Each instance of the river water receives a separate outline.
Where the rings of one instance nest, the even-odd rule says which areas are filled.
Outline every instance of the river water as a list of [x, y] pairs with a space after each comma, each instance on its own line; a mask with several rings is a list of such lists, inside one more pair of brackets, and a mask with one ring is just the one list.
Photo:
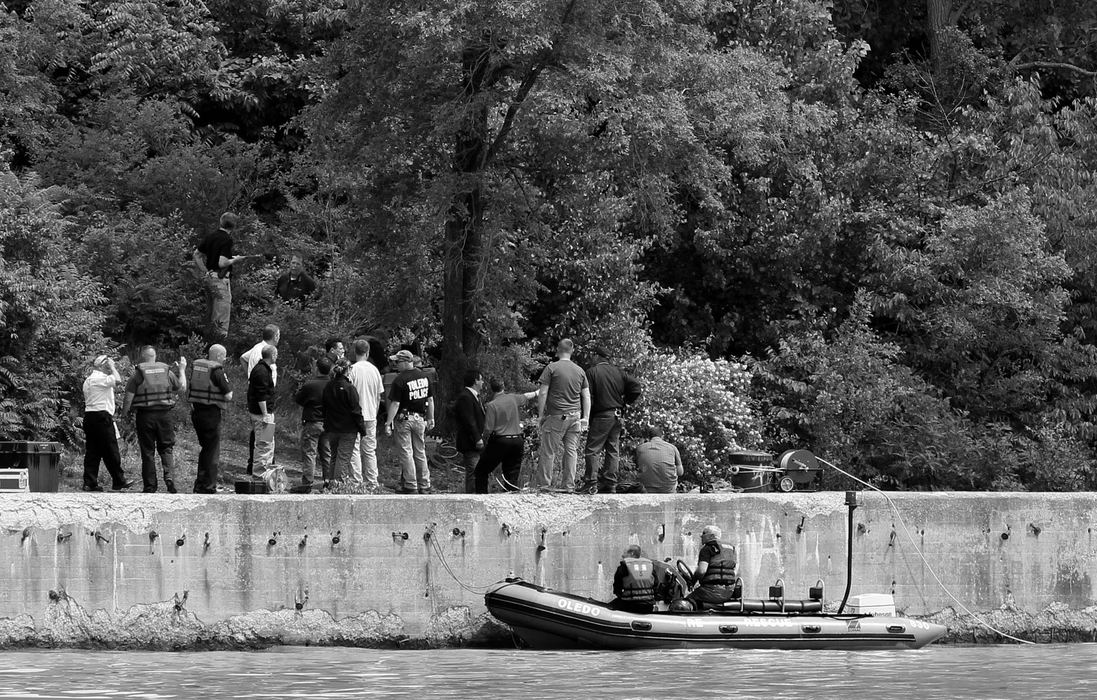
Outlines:
[[837, 698], [875, 700], [879, 698], [1097, 698], [1097, 644], [1030, 646], [933, 646], [919, 651], [824, 652], [750, 651], [539, 652], [516, 650], [470, 650], [386, 651], [346, 648], [282, 647], [260, 652], [200, 652], [0, 651], [0, 698], [44, 698], [74, 700], [134, 698], [319, 698], [660, 698]]

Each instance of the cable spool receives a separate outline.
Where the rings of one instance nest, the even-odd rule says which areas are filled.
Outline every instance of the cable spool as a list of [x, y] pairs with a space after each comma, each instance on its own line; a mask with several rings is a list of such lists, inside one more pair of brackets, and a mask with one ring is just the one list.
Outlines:
[[781, 473], [776, 479], [776, 487], [783, 492], [790, 492], [796, 490], [810, 490], [819, 488], [822, 472], [822, 468], [817, 458], [809, 450], [789, 450], [782, 453], [777, 460], [777, 468]]

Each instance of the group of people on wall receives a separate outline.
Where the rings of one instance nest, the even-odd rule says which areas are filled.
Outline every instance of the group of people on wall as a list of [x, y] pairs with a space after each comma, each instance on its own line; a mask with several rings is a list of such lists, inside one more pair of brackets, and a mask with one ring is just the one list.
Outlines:
[[[511, 393], [498, 377], [486, 381], [478, 369], [467, 370], [452, 406], [455, 444], [465, 470], [465, 493], [488, 493], [493, 472], [499, 469], [498, 485], [507, 492], [524, 488], [613, 493], [618, 489], [623, 412], [643, 393], [640, 383], [613, 363], [603, 347], [590, 347], [591, 365], [584, 369], [572, 359], [577, 348], [569, 338], [558, 342], [555, 359], [542, 370], [537, 390]], [[404, 494], [433, 493], [425, 435], [435, 427], [436, 376], [410, 350], [402, 349], [387, 358], [394, 371], [384, 376], [372, 358], [368, 339], [350, 342], [350, 358], [343, 340], [332, 337], [316, 362], [316, 374], [300, 386], [294, 397], [300, 408], [301, 493], [342, 483], [361, 493], [380, 491], [377, 457], [378, 424], [394, 439], [402, 470], [394, 491]], [[209, 347], [206, 356], [189, 366], [184, 356], [172, 367], [158, 360], [156, 348], [143, 346], [133, 374], [124, 384], [123, 419], [131, 416], [141, 455], [143, 492], [157, 492], [161, 473], [165, 490], [176, 494], [174, 455], [175, 429], [171, 410], [181, 398], [191, 405], [191, 421], [200, 447], [194, 493], [217, 493], [223, 413], [232, 405], [234, 393], [225, 372], [231, 308], [232, 267], [250, 256], [237, 255], [232, 238], [238, 217], [225, 212], [216, 231], [203, 238], [192, 255], [209, 293]], [[105, 465], [115, 491], [136, 485], [122, 470], [115, 417], [116, 391], [124, 383], [113, 360], [105, 355], [94, 358], [84, 385], [86, 447], [83, 490], [99, 491], [99, 465]], [[246, 401], [250, 424], [247, 474], [269, 471], [275, 463], [275, 406], [280, 328], [268, 324], [258, 342], [239, 357], [247, 376]], [[640, 490], [671, 494], [684, 470], [680, 452], [653, 428], [635, 451]], [[294, 255], [288, 272], [278, 279], [277, 293], [287, 301], [304, 299], [316, 291], [316, 282], [304, 272], [301, 257]], [[525, 483], [520, 483], [525, 446], [524, 416], [529, 405], [535, 407], [539, 444], [536, 466]], [[580, 443], [585, 432], [584, 475], [576, 482]], [[554, 477], [557, 462], [563, 463], [558, 477]]]

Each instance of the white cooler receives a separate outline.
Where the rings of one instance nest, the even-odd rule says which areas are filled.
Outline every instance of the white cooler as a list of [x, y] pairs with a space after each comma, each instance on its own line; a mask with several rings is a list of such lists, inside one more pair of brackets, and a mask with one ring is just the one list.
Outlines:
[[865, 614], [877, 616], [895, 616], [894, 596], [888, 594], [863, 594], [852, 596], [848, 599], [845, 612], [853, 614]]

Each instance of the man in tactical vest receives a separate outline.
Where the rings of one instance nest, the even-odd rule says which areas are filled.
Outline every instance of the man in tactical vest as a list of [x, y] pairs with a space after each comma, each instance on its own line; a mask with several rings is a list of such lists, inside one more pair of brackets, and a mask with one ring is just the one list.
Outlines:
[[163, 471], [165, 488], [170, 493], [177, 493], [173, 480], [173, 447], [175, 442], [174, 427], [170, 413], [175, 404], [177, 395], [186, 391], [186, 359], [180, 355], [176, 371], [162, 362], [158, 362], [155, 349], [145, 345], [140, 352], [140, 361], [126, 386], [123, 414], [128, 415], [131, 410], [136, 412], [134, 424], [140, 449], [142, 466], [143, 491], [147, 493], [157, 492], [158, 484], [155, 463], [156, 452], [159, 453]]
[[654, 566], [650, 559], [643, 557], [641, 548], [637, 545], [630, 545], [625, 551], [614, 575], [613, 591], [616, 598], [608, 605], [613, 609], [642, 614], [652, 612], [657, 596], [657, 585]]
[[233, 393], [225, 374], [223, 367], [227, 352], [223, 345], [215, 344], [209, 348], [208, 359], [199, 359], [194, 362], [191, 372], [187, 396], [192, 408], [191, 417], [200, 447], [197, 471], [193, 489], [194, 493], [205, 494], [216, 494], [219, 464], [222, 412], [232, 401]]
[[698, 563], [694, 573], [693, 584], [701, 584], [686, 597], [696, 611], [732, 600], [736, 575], [736, 559], [734, 547], [720, 543], [722, 535], [720, 528], [715, 525], [708, 525], [703, 529], [701, 537], [702, 546], [698, 556]]

